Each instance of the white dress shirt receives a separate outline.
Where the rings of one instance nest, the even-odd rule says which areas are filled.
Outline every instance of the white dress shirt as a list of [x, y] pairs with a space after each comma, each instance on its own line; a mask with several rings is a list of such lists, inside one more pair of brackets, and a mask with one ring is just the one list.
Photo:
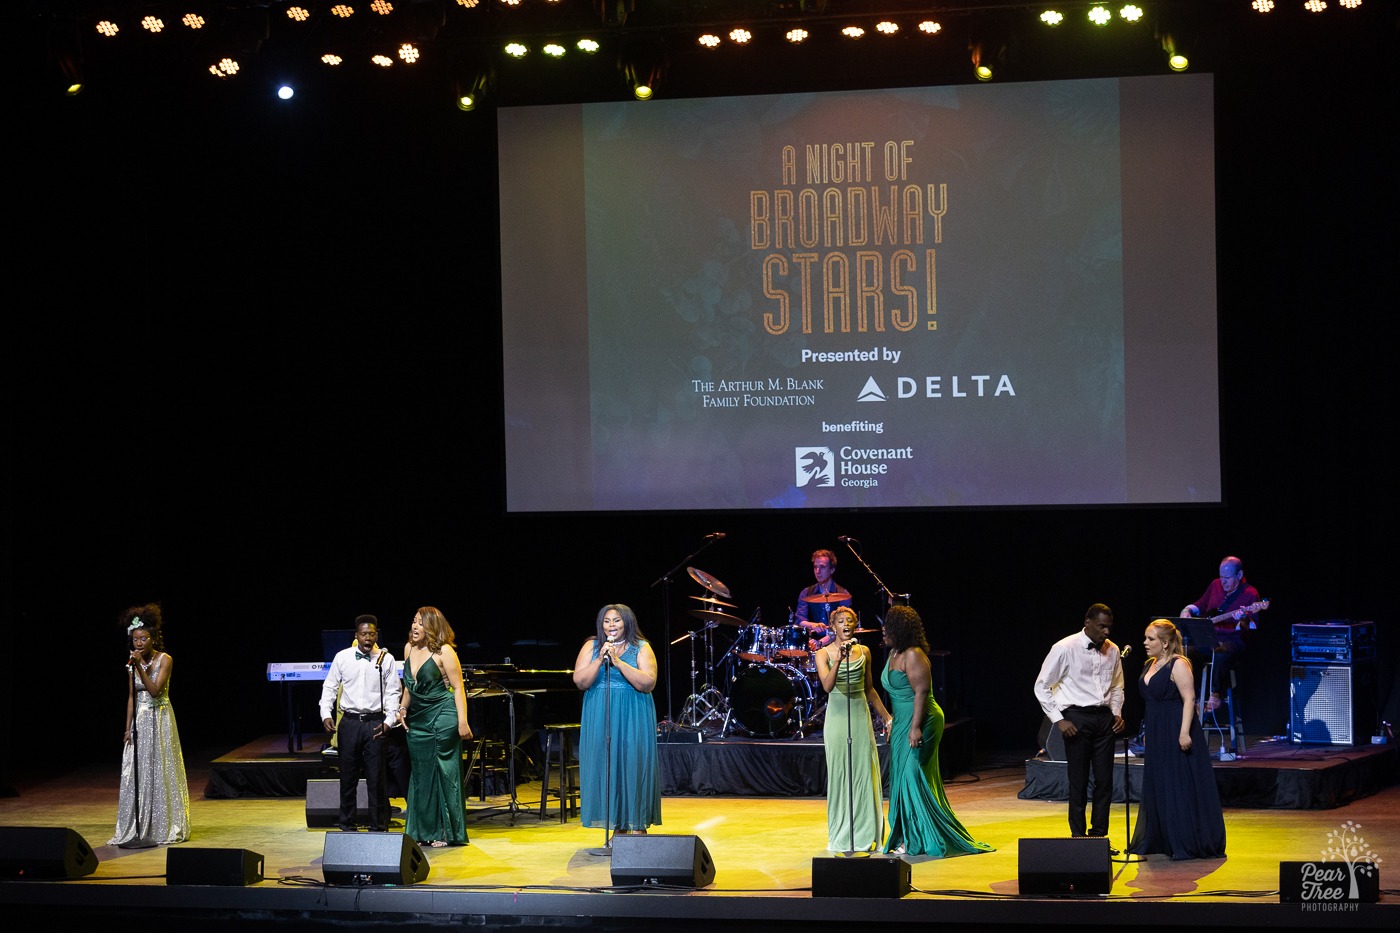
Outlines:
[[1088, 707], [1107, 706], [1115, 716], [1120, 716], [1124, 698], [1124, 680], [1119, 648], [1107, 638], [1097, 649], [1082, 630], [1055, 643], [1045, 659], [1034, 686], [1035, 694], [1042, 709], [1053, 725], [1063, 719], [1062, 710], [1067, 707]]
[[328, 670], [320, 702], [321, 719], [332, 718], [334, 705], [339, 694], [341, 711], [348, 713], [392, 712], [395, 719], [400, 701], [401, 685], [393, 656], [387, 651], [376, 647], [372, 659], [357, 658], [359, 647], [353, 646], [337, 653]]

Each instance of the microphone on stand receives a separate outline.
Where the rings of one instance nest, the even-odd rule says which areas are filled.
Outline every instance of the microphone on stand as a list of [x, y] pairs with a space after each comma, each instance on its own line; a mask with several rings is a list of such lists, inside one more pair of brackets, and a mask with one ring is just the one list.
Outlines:
[[[612, 666], [613, 659], [611, 654], [604, 652], [603, 655], [604, 664], [607, 666]], [[606, 646], [615, 646], [619, 641], [611, 636], [606, 639]]]
[[1128, 657], [1132, 650], [1132, 645], [1127, 645], [1122, 648], [1120, 652], [1120, 659]]
[[704, 536], [708, 540], [717, 540], [722, 539], [726, 537], [726, 533], [711, 533]]
[[842, 543], [849, 543], [853, 541], [859, 543], [858, 539], [850, 536], [838, 536], [837, 540]]

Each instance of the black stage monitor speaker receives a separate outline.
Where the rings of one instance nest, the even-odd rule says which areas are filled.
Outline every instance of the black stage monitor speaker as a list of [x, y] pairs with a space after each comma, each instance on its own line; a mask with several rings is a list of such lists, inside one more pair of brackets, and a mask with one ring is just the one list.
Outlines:
[[1087, 895], [1108, 894], [1111, 889], [1112, 868], [1109, 841], [1103, 837], [1078, 837], [1074, 838], [1023, 838], [1019, 840], [1019, 862], [1018, 866], [1019, 892], [1023, 895]]
[[854, 897], [899, 899], [911, 891], [911, 868], [909, 863], [900, 858], [862, 857], [856, 858], [818, 857], [812, 859], [812, 897]]
[[[338, 779], [313, 779], [307, 781], [305, 814], [307, 828], [332, 828], [338, 826], [340, 802], [340, 783]], [[356, 821], [363, 825], [369, 825], [367, 785], [363, 778], [358, 781], [356, 800]]]
[[81, 835], [70, 828], [58, 827], [0, 827], [0, 877], [16, 877], [30, 879], [71, 879], [85, 876], [94, 872], [98, 863], [96, 855]]
[[402, 833], [360, 832], [336, 832], [326, 833], [322, 863], [322, 875], [328, 884], [351, 886], [386, 885], [404, 886], [424, 881], [429, 875], [429, 863], [417, 842]]
[[263, 855], [245, 849], [173, 847], [167, 850], [166, 869], [166, 885], [205, 885], [244, 886], [256, 884], [263, 880]]
[[1377, 684], [1374, 665], [1368, 662], [1357, 662], [1351, 665], [1331, 664], [1293, 664], [1290, 669], [1290, 689], [1289, 726], [1290, 740], [1296, 744], [1356, 745], [1368, 743], [1378, 720]]
[[611, 877], [613, 886], [659, 885], [698, 888], [711, 884], [715, 877], [715, 866], [703, 841], [695, 835], [617, 835], [612, 838]]

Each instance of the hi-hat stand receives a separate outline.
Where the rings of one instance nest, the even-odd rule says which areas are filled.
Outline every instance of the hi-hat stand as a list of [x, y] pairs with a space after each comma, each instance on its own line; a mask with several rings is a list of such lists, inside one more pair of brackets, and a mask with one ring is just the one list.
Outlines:
[[722, 729], [728, 717], [728, 700], [709, 682], [705, 683], [702, 690], [697, 683], [698, 670], [696, 659], [696, 644], [698, 634], [705, 633], [705, 645], [711, 661], [707, 665], [707, 677], [713, 679], [712, 647], [710, 631], [716, 627], [717, 623], [709, 622], [699, 630], [688, 633], [675, 640], [672, 645], [690, 639], [690, 671], [691, 693], [685, 702], [678, 721], [680, 726], [702, 730], [712, 724], [718, 729]]

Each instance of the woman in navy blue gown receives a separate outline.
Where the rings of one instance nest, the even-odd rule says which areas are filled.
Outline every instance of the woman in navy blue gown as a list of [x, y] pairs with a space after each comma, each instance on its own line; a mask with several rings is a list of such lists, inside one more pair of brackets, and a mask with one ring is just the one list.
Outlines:
[[1138, 855], [1164, 854], [1173, 859], [1221, 858], [1225, 856], [1226, 836], [1222, 809], [1203, 730], [1195, 715], [1195, 685], [1189, 661], [1184, 656], [1181, 635], [1172, 622], [1161, 618], [1148, 625], [1143, 644], [1149, 659], [1138, 683], [1145, 702], [1145, 754], [1138, 822], [1128, 851]]

